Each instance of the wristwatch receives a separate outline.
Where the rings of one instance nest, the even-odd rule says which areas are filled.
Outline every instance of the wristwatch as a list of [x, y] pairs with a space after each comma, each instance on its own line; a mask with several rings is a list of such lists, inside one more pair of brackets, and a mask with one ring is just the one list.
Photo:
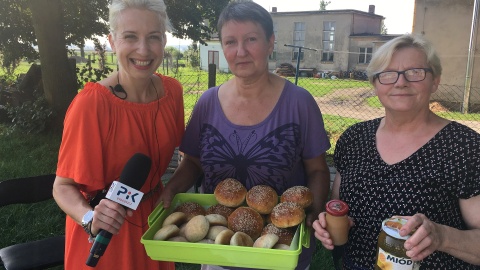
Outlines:
[[93, 216], [94, 212], [93, 210], [89, 210], [83, 217], [81, 223], [81, 225], [87, 234], [90, 236], [92, 235], [91, 230], [91, 224], [93, 220]]

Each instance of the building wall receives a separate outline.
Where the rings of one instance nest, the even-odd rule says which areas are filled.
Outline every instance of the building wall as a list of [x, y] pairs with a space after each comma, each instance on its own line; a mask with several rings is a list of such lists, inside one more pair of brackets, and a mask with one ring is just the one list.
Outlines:
[[218, 51], [219, 59], [219, 64], [217, 68], [217, 70], [221, 71], [222, 72], [227, 72], [229, 71], [228, 64], [224, 56], [221, 46], [220, 42], [217, 40], [213, 40], [211, 41], [207, 41], [207, 45], [201, 45], [199, 46], [200, 56], [200, 68], [203, 70], [208, 71], [208, 52], [211, 51]]
[[[294, 29], [294, 22], [305, 22], [305, 42], [304, 47], [315, 49], [317, 51], [303, 49], [304, 55], [304, 59], [300, 61], [299, 68], [314, 68], [320, 71], [337, 71], [349, 69], [350, 51], [350, 36], [354, 34], [380, 34], [383, 17], [378, 15], [351, 10], [339, 10], [337, 11], [281, 12], [277, 13], [271, 13], [276, 29], [277, 54], [275, 60], [270, 62], [270, 68], [279, 66], [283, 63], [289, 63], [296, 67], [296, 59], [293, 59], [293, 48], [284, 46], [286, 44], [293, 45]], [[335, 29], [334, 62], [322, 62], [323, 42], [323, 22], [335, 22]]]
[[[448, 95], [462, 102], [466, 76], [466, 72], [472, 22], [472, 17], [474, 0], [416, 0], [413, 27], [413, 34], [423, 35], [432, 42], [440, 57], [443, 69], [441, 83], [446, 87], [441, 87], [438, 92], [433, 98], [437, 98]], [[476, 51], [474, 55], [474, 65], [471, 86], [480, 89], [480, 38], [476, 38]], [[471, 95], [471, 102], [480, 103], [480, 94], [475, 95]]]

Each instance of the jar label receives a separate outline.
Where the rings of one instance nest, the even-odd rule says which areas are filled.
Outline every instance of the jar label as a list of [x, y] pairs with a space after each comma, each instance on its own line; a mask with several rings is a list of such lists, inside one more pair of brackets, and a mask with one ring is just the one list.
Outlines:
[[400, 235], [399, 231], [401, 227], [407, 223], [407, 220], [403, 218], [391, 218], [384, 220], [382, 223], [382, 229], [389, 235], [393, 237], [398, 239], [407, 240], [410, 236], [411, 235], [401, 236]]
[[385, 251], [381, 248], [379, 248], [377, 260], [376, 264], [378, 268], [378, 269], [389, 270], [420, 270], [419, 263], [418, 263], [410, 259], [401, 257], [397, 257]]

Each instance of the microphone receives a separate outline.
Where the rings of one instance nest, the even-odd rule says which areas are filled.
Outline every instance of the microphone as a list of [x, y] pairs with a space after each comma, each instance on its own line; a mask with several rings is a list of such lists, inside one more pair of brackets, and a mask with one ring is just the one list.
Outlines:
[[[149, 174], [151, 166], [151, 159], [147, 156], [140, 153], [136, 153], [128, 160], [121, 173], [119, 181], [114, 181], [111, 186], [106, 196], [110, 200], [114, 201], [134, 210], [136, 209], [141, 200], [143, 193], [139, 191], [144, 184]], [[94, 267], [97, 265], [98, 261], [105, 251], [109, 243], [112, 236], [110, 232], [104, 230], [100, 230], [90, 251], [90, 254], [86, 262], [86, 266]]]

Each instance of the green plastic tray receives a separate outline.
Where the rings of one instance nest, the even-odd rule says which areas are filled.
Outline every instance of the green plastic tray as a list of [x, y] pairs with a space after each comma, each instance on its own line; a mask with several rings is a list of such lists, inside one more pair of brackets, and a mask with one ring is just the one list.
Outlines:
[[148, 222], [150, 227], [141, 238], [141, 242], [144, 246], [149, 257], [154, 260], [161, 261], [167, 261], [225, 266], [230, 266], [263, 269], [294, 269], [298, 262], [298, 258], [303, 246], [309, 247], [310, 243], [310, 231], [305, 228], [304, 222], [299, 226], [291, 244], [290, 250], [282, 250], [234, 246], [210, 244], [163, 241], [153, 240], [154, 234], [160, 229], [163, 222], [168, 215], [180, 204], [186, 202], [196, 202], [206, 208], [217, 203], [213, 194], [204, 194], [180, 193], [174, 197], [171, 207], [164, 209], [162, 203], [149, 215]]

